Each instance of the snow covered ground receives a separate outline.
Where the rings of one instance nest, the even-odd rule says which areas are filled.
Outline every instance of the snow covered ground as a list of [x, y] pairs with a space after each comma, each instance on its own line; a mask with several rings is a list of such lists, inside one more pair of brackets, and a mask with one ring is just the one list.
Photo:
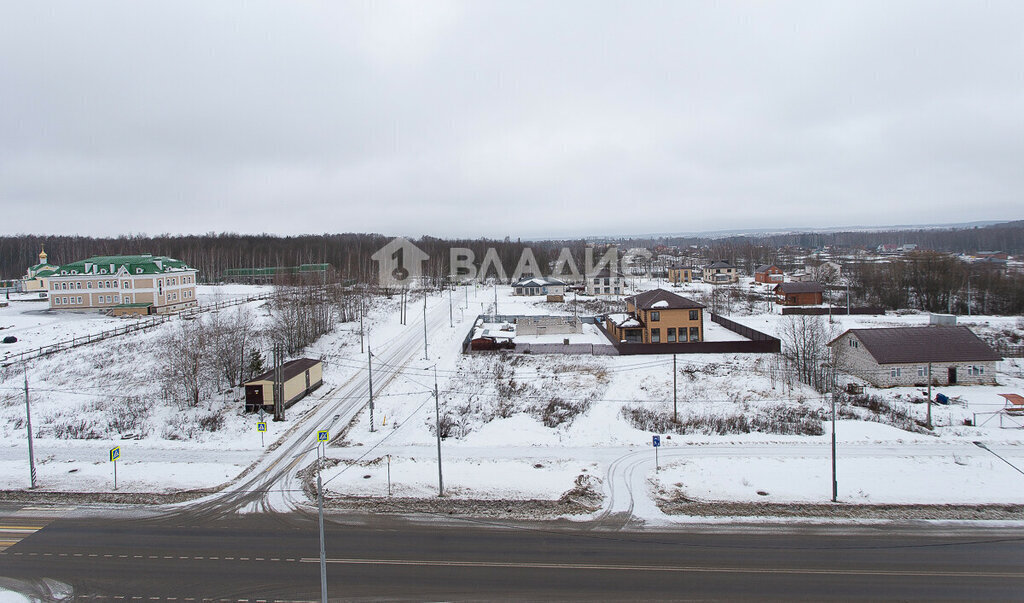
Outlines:
[[[430, 308], [452, 306], [452, 322], [429, 340], [424, 358], [402, 366], [388, 379], [377, 382], [373, 429], [365, 406], [327, 453], [344, 462], [324, 473], [329, 493], [378, 496], [387, 494], [387, 455], [391, 455], [392, 492], [397, 496], [433, 496], [437, 489], [435, 420], [442, 423], [446, 491], [459, 498], [559, 498], [582, 475], [593, 476], [608, 488], [624, 457], [642, 453], [633, 467], [635, 480], [656, 492], [710, 500], [822, 501], [830, 496], [828, 400], [804, 385], [787, 386], [772, 355], [713, 354], [677, 357], [676, 405], [684, 434], [657, 430], [673, 413], [672, 356], [572, 356], [461, 354], [461, 343], [477, 315], [495, 311], [495, 289], [473, 285], [427, 299]], [[149, 377], [160, 370], [150, 349], [164, 328], [173, 328], [173, 321], [151, 332], [134, 334], [34, 361], [28, 368], [40, 483], [45, 489], [106, 490], [112, 485], [108, 449], [120, 444], [119, 490], [158, 491], [217, 486], [229, 480], [263, 453], [253, 416], [241, 412], [237, 391], [204, 403], [195, 413], [218, 413], [225, 421], [217, 431], [192, 430], [186, 439], [172, 439], [182, 411], [162, 402]], [[1019, 359], [1001, 362], [998, 386], [938, 388], [957, 404], [933, 407], [934, 434], [908, 432], [874, 421], [840, 420], [840, 499], [849, 502], [1024, 502], [1024, 477], [970, 442], [983, 441], [1014, 464], [1024, 466], [1024, 429], [1001, 429], [993, 421], [973, 428], [963, 422], [1003, 406], [998, 393], [1024, 390], [1024, 366]], [[0, 488], [25, 488], [28, 476], [21, 370], [0, 376]], [[324, 388], [292, 408], [290, 418], [312, 410], [320, 397], [367, 367], [357, 324], [346, 322], [312, 346], [304, 355], [325, 358]], [[116, 410], [118, 397], [132, 394], [152, 402], [153, 410], [140, 440], [54, 438], [54, 426], [74, 420], [108, 421]], [[422, 329], [422, 297], [410, 300], [408, 325], [398, 324], [398, 298], [377, 299], [366, 326], [368, 344], [382, 350], [399, 334]], [[550, 304], [542, 298], [515, 297], [508, 286], [496, 288], [499, 314], [573, 314], [573, 300]], [[27, 314], [12, 308], [0, 309], [0, 325], [8, 314], [37, 331], [33, 338], [62, 337], [63, 329], [105, 318]], [[926, 324], [928, 315], [834, 317], [836, 327]], [[915, 387], [873, 391], [917, 419], [926, 412]], [[730, 317], [769, 334], [779, 334], [784, 318], [774, 312]], [[994, 331], [1020, 330], [1016, 317], [973, 317], [960, 323]], [[199, 290], [201, 301], [249, 295], [258, 288], [239, 285]], [[651, 435], [662, 434], [663, 470], [655, 475]], [[579, 305], [623, 308], [614, 298], [601, 302], [579, 298]], [[706, 292], [710, 285], [697, 284], [672, 290], [684, 295]], [[433, 393], [435, 368], [440, 392], [439, 415], [435, 418]], [[268, 447], [287, 425], [270, 423]], [[792, 425], [795, 432], [770, 433], [781, 424]], [[708, 321], [708, 339], [714, 339], [717, 326]], [[253, 312], [266, 314], [261, 302], [253, 302]], [[739, 338], [723, 328], [722, 337]]]

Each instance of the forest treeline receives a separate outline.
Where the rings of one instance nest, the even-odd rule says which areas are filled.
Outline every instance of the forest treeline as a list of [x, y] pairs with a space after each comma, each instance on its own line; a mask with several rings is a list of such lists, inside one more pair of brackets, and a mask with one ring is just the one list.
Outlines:
[[[58, 264], [76, 261], [90, 256], [151, 253], [177, 258], [198, 269], [202, 280], [215, 281], [228, 269], [295, 265], [311, 263], [330, 263], [342, 278], [368, 281], [375, 277], [376, 264], [369, 257], [392, 238], [383, 234], [359, 233], [289, 236], [262, 234], [209, 233], [198, 235], [129, 235], [107, 238], [49, 235], [26, 235], [0, 236], [0, 278], [13, 279], [23, 275], [25, 268], [36, 263], [41, 244], [45, 244], [51, 263]], [[947, 252], [968, 252], [980, 250], [1000, 250], [1013, 254], [1024, 254], [1024, 220], [979, 228], [874, 232], [801, 233], [720, 238], [625, 238], [614, 241], [624, 249], [631, 247], [653, 248], [659, 245], [700, 248], [700, 255], [708, 259], [724, 259], [746, 269], [763, 262], [788, 263], [787, 248], [813, 249], [828, 246], [843, 248], [873, 248], [882, 243], [915, 243], [922, 249]], [[447, 274], [448, 248], [465, 247], [473, 250], [479, 263], [488, 248], [494, 248], [508, 272], [514, 268], [525, 247], [531, 247], [541, 267], [556, 259], [561, 248], [568, 247], [581, 269], [586, 241], [582, 239], [539, 241], [476, 239], [446, 239], [422, 237], [412, 241], [431, 256], [426, 270], [431, 276]]]
[[[803, 267], [803, 255], [799, 250], [832, 246], [840, 248], [871, 248], [883, 243], [915, 243], [923, 250], [882, 264], [855, 264], [844, 271], [858, 301], [891, 309], [906, 308], [933, 311], [964, 311], [969, 302], [972, 311], [1005, 314], [1024, 314], [1024, 277], [966, 264], [941, 252], [969, 252], [981, 249], [1000, 250], [1013, 254], [1024, 253], [1024, 220], [979, 228], [877, 232], [808, 233], [717, 239], [621, 239], [616, 242], [622, 251], [632, 247], [678, 246], [684, 249], [696, 246], [690, 257], [693, 264], [719, 259], [732, 262], [748, 273], [758, 263], [775, 263], [788, 270]], [[338, 281], [376, 282], [377, 266], [370, 256], [392, 239], [382, 234], [364, 233], [288, 236], [264, 234], [211, 233], [200, 235], [133, 235], [110, 238], [28, 235], [0, 236], [0, 274], [4, 280], [23, 276], [26, 267], [36, 263], [40, 247], [44, 244], [51, 263], [60, 264], [93, 256], [149, 253], [177, 258], [198, 269], [200, 282], [217, 282], [227, 269], [329, 263]], [[420, 237], [412, 241], [430, 256], [424, 272], [436, 285], [446, 280], [450, 247], [470, 248], [478, 266], [492, 247], [509, 277], [529, 247], [543, 272], [557, 259], [563, 248], [568, 248], [577, 267], [584, 270], [585, 239], [536, 241]], [[595, 257], [604, 249], [599, 245]]]

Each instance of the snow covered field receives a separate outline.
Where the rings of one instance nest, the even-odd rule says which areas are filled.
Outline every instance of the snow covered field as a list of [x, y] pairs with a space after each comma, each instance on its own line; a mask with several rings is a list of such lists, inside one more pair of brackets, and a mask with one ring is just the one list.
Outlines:
[[[477, 314], [494, 312], [494, 288], [471, 286], [427, 298], [430, 309], [452, 307], [453, 324], [430, 338], [426, 357], [402, 366], [374, 385], [377, 392], [372, 433], [365, 407], [327, 451], [344, 462], [324, 473], [328, 491], [336, 495], [380, 496], [387, 494], [386, 459], [391, 454], [392, 492], [397, 496], [433, 496], [437, 489], [435, 420], [442, 422], [446, 490], [460, 498], [559, 498], [582, 475], [592, 476], [606, 486], [620, 459], [646, 449], [651, 461], [635, 465], [636, 480], [657, 491], [708, 500], [820, 501], [829, 498], [828, 423], [829, 401], [808, 387], [785, 385], [771, 354], [678, 355], [677, 408], [683, 431], [670, 434], [655, 428], [673, 416], [672, 356], [572, 356], [460, 354], [461, 343]], [[160, 371], [151, 347], [173, 321], [150, 332], [133, 334], [35, 361], [28, 367], [40, 483], [44, 489], [107, 490], [112, 476], [107, 451], [120, 444], [119, 489], [154, 492], [216, 486], [230, 480], [262, 453], [253, 415], [242, 414], [236, 390], [187, 412], [163, 402], [150, 376]], [[1001, 362], [999, 386], [938, 388], [957, 404], [933, 407], [934, 434], [913, 433], [874, 421], [842, 419], [836, 432], [842, 447], [872, 453], [840, 456], [840, 498], [848, 502], [1024, 502], [1023, 477], [971, 441], [984, 441], [1016, 465], [1024, 463], [1024, 430], [966, 426], [963, 421], [1002, 406], [998, 393], [1024, 390], [1024, 373], [1020, 359]], [[0, 488], [25, 488], [28, 477], [21, 370], [0, 375]], [[288, 411], [292, 420], [366, 366], [357, 324], [347, 322], [309, 348], [304, 355], [325, 358], [324, 387]], [[152, 406], [141, 439], [120, 440], [120, 433], [106, 427], [100, 439], [67, 439], [69, 423], [110, 424], [125, 396], [138, 396]], [[411, 300], [408, 325], [398, 325], [398, 297], [377, 300], [367, 322], [367, 340], [374, 349], [384, 349], [400, 333], [422, 331], [422, 297]], [[515, 297], [508, 286], [498, 288], [497, 307], [500, 314], [572, 314], [574, 302], [548, 303], [541, 298]], [[54, 338], [78, 323], [118, 319], [27, 314], [5, 307], [0, 316], [12, 315]], [[833, 328], [925, 324], [928, 315], [836, 316]], [[915, 387], [872, 391], [912, 417], [922, 419], [926, 410]], [[769, 334], [779, 334], [785, 317], [772, 313], [730, 317]], [[1019, 329], [1016, 317], [973, 317], [960, 323], [995, 332]], [[253, 294], [257, 287], [201, 288], [201, 302]], [[206, 414], [224, 417], [219, 429], [182, 431]], [[655, 476], [651, 435], [663, 434], [663, 470]], [[435, 367], [440, 395], [440, 415], [435, 419], [433, 393]], [[271, 423], [267, 446], [288, 426]], [[580, 304], [615, 306], [616, 301], [596, 302], [580, 298]], [[262, 302], [254, 302], [251, 310], [263, 316]], [[722, 458], [722, 448], [736, 455]]]

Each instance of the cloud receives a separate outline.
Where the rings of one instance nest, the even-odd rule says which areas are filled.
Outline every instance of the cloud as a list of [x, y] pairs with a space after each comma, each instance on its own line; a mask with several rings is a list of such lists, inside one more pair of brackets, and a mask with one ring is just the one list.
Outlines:
[[367, 231], [458, 236], [567, 235], [802, 225], [877, 224], [1018, 218], [1024, 151], [1022, 6], [1017, 3], [839, 2], [750, 4], [567, 2], [408, 2], [355, 3], [175, 3], [9, 4], [0, 9], [0, 230], [79, 233], [249, 231], [303, 232]]

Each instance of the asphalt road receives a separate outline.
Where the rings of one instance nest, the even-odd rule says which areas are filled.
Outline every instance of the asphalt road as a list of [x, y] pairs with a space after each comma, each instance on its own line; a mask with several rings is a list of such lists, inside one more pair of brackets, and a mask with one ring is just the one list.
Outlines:
[[[328, 587], [331, 599], [448, 600], [473, 599], [619, 600], [636, 599], [833, 599], [1020, 600], [1024, 594], [1024, 532], [975, 529], [943, 533], [894, 528], [719, 527], [667, 533], [602, 532], [565, 524], [498, 524], [451, 520], [413, 521], [391, 518], [336, 516], [327, 524]], [[191, 521], [182, 516], [135, 519], [124, 517], [36, 518], [26, 513], [3, 517], [3, 523], [40, 527], [0, 554], [0, 586], [20, 588], [44, 597], [64, 584], [80, 600], [319, 600], [318, 544], [315, 517], [299, 513], [238, 515]]]

